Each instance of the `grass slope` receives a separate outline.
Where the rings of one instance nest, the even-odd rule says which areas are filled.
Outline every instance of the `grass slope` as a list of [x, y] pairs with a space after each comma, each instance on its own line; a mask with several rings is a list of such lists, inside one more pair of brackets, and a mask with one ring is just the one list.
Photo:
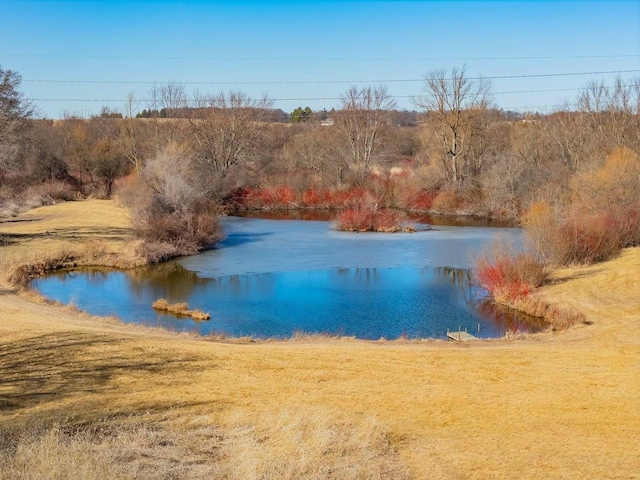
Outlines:
[[[38, 468], [72, 458], [74, 467], [58, 465], [65, 472], [95, 468], [97, 478], [141, 471], [143, 477], [170, 476], [180, 478], [338, 478], [638, 478], [640, 442], [640, 249], [629, 249], [613, 261], [587, 268], [560, 271], [542, 294], [549, 301], [568, 304], [584, 312], [592, 325], [578, 326], [562, 333], [537, 335], [524, 340], [476, 342], [467, 346], [438, 342], [378, 342], [314, 338], [259, 343], [223, 342], [123, 324], [40, 302], [5, 285], [0, 289], [0, 446], [6, 468], [0, 475], [12, 478], [38, 478]], [[28, 260], [30, 255], [66, 244], [101, 239], [110, 251], [123, 253], [131, 231], [126, 212], [108, 201], [86, 201], [40, 208], [23, 217], [35, 221], [0, 223], [0, 235], [6, 239], [0, 258], [6, 263]]]

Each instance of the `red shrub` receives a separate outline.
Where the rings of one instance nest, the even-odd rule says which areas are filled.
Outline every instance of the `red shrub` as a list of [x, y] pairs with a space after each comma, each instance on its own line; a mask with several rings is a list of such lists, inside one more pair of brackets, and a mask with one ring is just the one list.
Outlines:
[[437, 197], [438, 193], [437, 191], [429, 190], [422, 190], [418, 191], [410, 191], [405, 194], [402, 200], [402, 206], [407, 209], [421, 211], [427, 211], [431, 209], [435, 198]]
[[286, 186], [278, 186], [273, 189], [271, 196], [274, 203], [281, 207], [289, 207], [294, 206], [295, 200], [295, 192], [290, 187]]
[[255, 207], [258, 208], [271, 207], [277, 201], [274, 197], [273, 192], [269, 189], [262, 188], [257, 190], [256, 194], [255, 203]]
[[374, 214], [373, 221], [374, 222], [373, 227], [374, 231], [390, 233], [404, 231], [413, 230], [413, 228], [407, 226], [407, 216], [404, 212], [390, 209], [381, 209]]
[[314, 189], [310, 189], [303, 192], [302, 199], [302, 204], [307, 207], [315, 207], [319, 206], [322, 202], [322, 197], [318, 191]]
[[358, 205], [363, 202], [366, 198], [372, 196], [365, 190], [356, 186], [356, 188], [354, 188], [329, 192], [328, 198], [329, 204], [333, 207], [346, 207]]
[[605, 212], [599, 212], [595, 214], [574, 214], [559, 226], [552, 247], [552, 257], [558, 264], [591, 263], [606, 260], [618, 252], [623, 245], [615, 219], [609, 214]]
[[360, 232], [373, 231], [373, 210], [368, 207], [358, 207], [354, 208], [345, 209], [336, 216], [335, 223], [335, 228], [339, 230]]
[[521, 253], [511, 256], [507, 253], [496, 249], [492, 255], [482, 257], [476, 260], [475, 274], [476, 282], [481, 286], [491, 292], [498, 301], [511, 302], [519, 298], [526, 297], [536, 288], [542, 285], [545, 279], [544, 265], [529, 253]]
[[406, 223], [408, 218], [404, 212], [387, 209], [379, 209], [366, 205], [362, 205], [350, 208], [344, 210], [337, 215], [334, 225], [336, 229], [344, 231], [367, 232], [383, 232], [387, 233], [400, 232], [408, 232], [415, 231], [414, 227]]

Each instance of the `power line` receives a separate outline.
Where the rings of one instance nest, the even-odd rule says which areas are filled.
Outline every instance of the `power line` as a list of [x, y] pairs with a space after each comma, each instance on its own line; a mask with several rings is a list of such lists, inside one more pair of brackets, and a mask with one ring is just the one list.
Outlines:
[[[366, 83], [398, 83], [425, 82], [424, 78], [419, 79], [397, 79], [375, 80], [319, 80], [297, 81], [198, 81], [170, 82], [185, 85], [278, 85], [301, 84], [343, 84]], [[481, 77], [467, 77], [468, 80], [486, 80], [509, 79], [553, 77], [576, 76], [611, 74], [634, 73], [640, 72], [640, 69], [626, 70], [599, 71], [583, 72], [555, 73], [491, 76]], [[63, 80], [41, 79], [27, 79], [22, 82], [29, 83], [53, 83], [76, 84], [138, 84], [153, 85], [165, 83], [156, 81], [121, 81], [99, 80]]]
[[[573, 91], [581, 91], [589, 89], [589, 87], [579, 87], [577, 88], [539, 89], [491, 92], [492, 95], [533, 93], [564, 92]], [[128, 102], [132, 100], [128, 99], [85, 99], [53, 98], [34, 98], [33, 101], [42, 101], [95, 102]], [[343, 97], [309, 97], [299, 98], [269, 98], [269, 100], [276, 101], [311, 101], [334, 100], [341, 100]], [[425, 96], [425, 93], [414, 95], [389, 95], [390, 98], [399, 99], [410, 99]], [[137, 103], [153, 103], [153, 99], [142, 98], [133, 100]], [[610, 89], [616, 86], [598, 86], [598, 88]], [[187, 103], [197, 103], [196, 100], [185, 99]]]

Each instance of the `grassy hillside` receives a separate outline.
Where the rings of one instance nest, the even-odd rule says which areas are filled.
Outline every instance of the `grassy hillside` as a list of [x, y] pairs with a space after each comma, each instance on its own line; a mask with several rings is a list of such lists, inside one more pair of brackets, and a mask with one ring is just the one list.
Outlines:
[[[523, 340], [499, 340], [460, 345], [438, 342], [374, 342], [313, 337], [281, 342], [226, 342], [122, 324], [114, 319], [99, 319], [64, 307], [47, 304], [4, 283], [0, 291], [0, 466], [0, 477], [38, 478], [38, 472], [59, 470], [63, 477], [105, 478], [124, 475], [241, 478], [636, 478], [640, 468], [640, 425], [637, 407], [640, 403], [640, 250], [629, 249], [612, 261], [587, 268], [556, 272], [554, 284], [544, 288], [543, 298], [584, 311], [591, 325], [580, 325], [562, 333], [536, 335]], [[0, 261], [6, 266], [58, 248], [88, 248], [81, 243], [99, 240], [101, 250], [126, 255], [131, 232], [126, 211], [107, 201], [85, 201], [40, 208], [26, 215], [18, 222], [0, 223]]]

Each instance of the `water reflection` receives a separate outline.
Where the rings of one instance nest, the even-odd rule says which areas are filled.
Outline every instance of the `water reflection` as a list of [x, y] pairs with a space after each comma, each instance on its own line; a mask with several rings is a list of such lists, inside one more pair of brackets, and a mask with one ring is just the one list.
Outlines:
[[486, 298], [477, 302], [477, 310], [479, 315], [496, 323], [502, 326], [506, 333], [535, 332], [544, 330], [547, 325], [544, 319], [524, 314], [506, 306], [494, 302]]
[[[291, 337], [295, 332], [324, 333], [370, 339], [407, 337], [412, 338], [444, 338], [448, 329], [466, 328], [472, 333], [478, 330], [481, 337], [503, 336], [505, 332], [530, 329], [527, 319], [514, 313], [491, 309], [483, 300], [484, 292], [470, 284], [469, 270], [449, 267], [345, 268], [296, 272], [262, 273], [203, 278], [171, 261], [163, 265], [123, 272], [98, 270], [62, 273], [34, 281], [34, 286], [48, 297], [67, 303], [72, 300], [81, 308], [96, 314], [115, 314], [124, 320], [179, 330], [192, 330], [202, 334], [219, 333], [236, 336], [269, 337]], [[189, 319], [180, 319], [153, 311], [150, 304], [161, 296], [171, 302], [186, 301], [191, 307], [211, 312], [211, 322], [195, 322]]]
[[[350, 335], [362, 338], [432, 337], [444, 339], [447, 329], [466, 328], [475, 333], [480, 323], [480, 336], [495, 337], [528, 324], [498, 311], [489, 311], [478, 303], [486, 294], [470, 283], [471, 259], [497, 237], [519, 244], [522, 235], [519, 229], [446, 227], [410, 234], [350, 234], [333, 230], [328, 222], [282, 221], [229, 217], [223, 221], [227, 237], [214, 250], [161, 265], [124, 272], [91, 269], [80, 273], [68, 273], [37, 280], [34, 284], [45, 295], [65, 303], [73, 302], [81, 308], [100, 315], [117, 315], [124, 320], [179, 330], [191, 330], [204, 334], [215, 332], [239, 336], [288, 337], [297, 331]], [[188, 302], [191, 308], [211, 312], [211, 322], [195, 322], [157, 313], [150, 306], [158, 297], [173, 302]]]

